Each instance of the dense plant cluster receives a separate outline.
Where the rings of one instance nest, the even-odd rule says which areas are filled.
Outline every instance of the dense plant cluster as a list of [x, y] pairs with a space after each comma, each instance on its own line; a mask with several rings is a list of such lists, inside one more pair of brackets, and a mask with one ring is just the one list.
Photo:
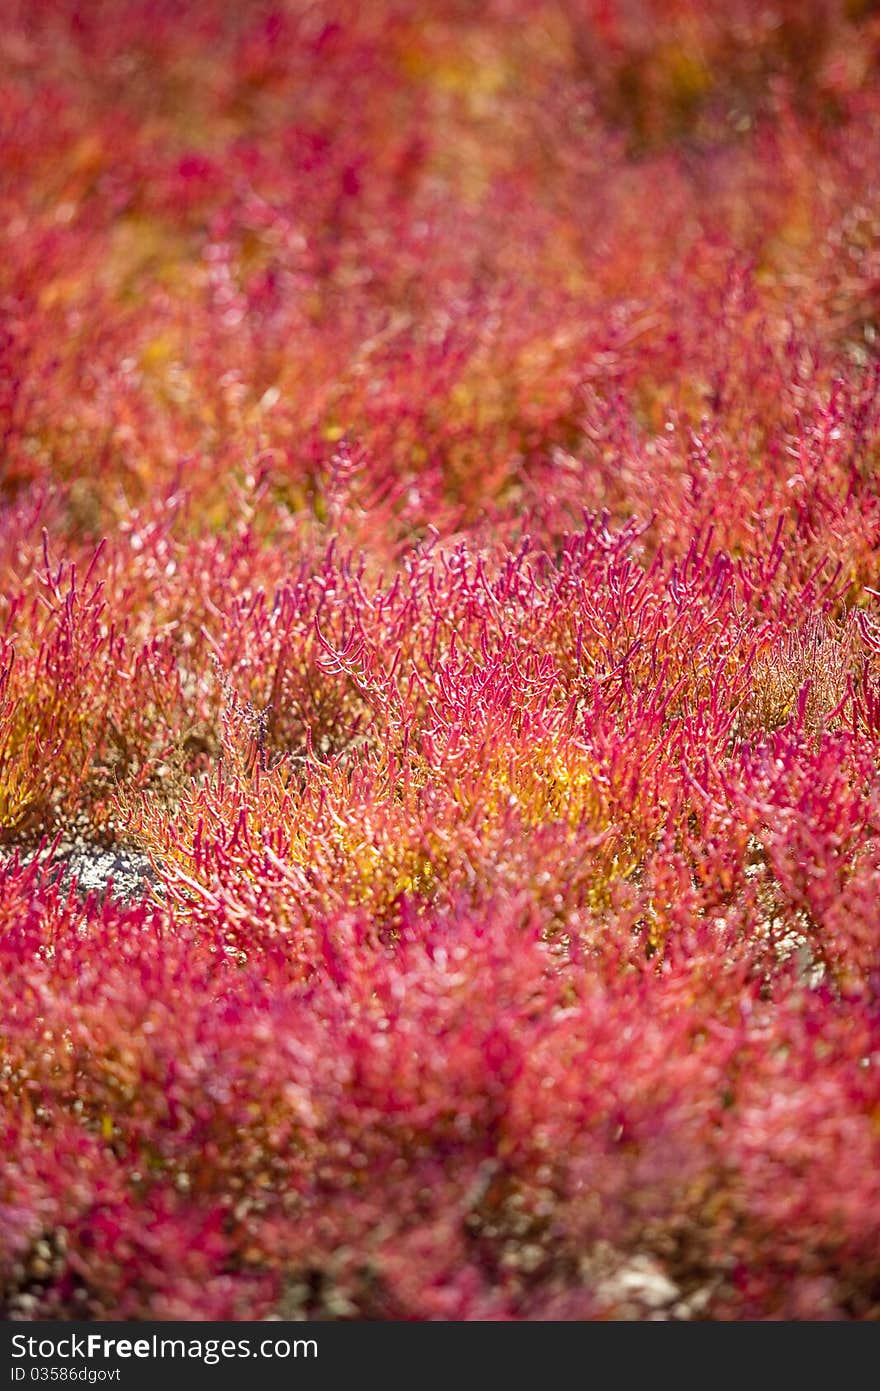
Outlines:
[[[0, 1310], [6, 1318], [805, 1319], [880, 1317], [880, 491], [880, 9], [870, 0], [239, 0], [6, 0], [0, 32], [0, 1134]], [[52, 865], [72, 844], [128, 847], [150, 856], [156, 883], [133, 901], [59, 882]]]

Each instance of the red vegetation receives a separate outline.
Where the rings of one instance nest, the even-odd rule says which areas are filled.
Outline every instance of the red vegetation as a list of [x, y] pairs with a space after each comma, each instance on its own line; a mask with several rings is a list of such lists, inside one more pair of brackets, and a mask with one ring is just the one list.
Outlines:
[[[0, 843], [0, 1312], [11, 1318], [357, 1317], [378, 1319], [873, 1318], [880, 1316], [880, 490], [880, 10], [869, 0], [489, 0], [276, 1], [8, 0], [0, 40]], [[158, 878], [149, 898], [86, 897], [31, 857], [53, 841], [56, 860], [75, 842], [148, 853]]]

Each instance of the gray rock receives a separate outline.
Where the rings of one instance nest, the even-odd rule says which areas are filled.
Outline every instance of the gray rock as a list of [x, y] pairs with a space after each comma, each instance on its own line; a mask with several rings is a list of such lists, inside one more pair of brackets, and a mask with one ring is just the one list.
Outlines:
[[[83, 897], [93, 893], [127, 902], [136, 900], [158, 884], [158, 878], [147, 856], [129, 848], [98, 846], [79, 839], [73, 844], [60, 844], [51, 857], [47, 849], [42, 855], [49, 880], [65, 887], [75, 880], [77, 893]], [[18, 849], [22, 863], [28, 863], [40, 852]], [[8, 846], [0, 852], [4, 858], [10, 858], [13, 852]]]

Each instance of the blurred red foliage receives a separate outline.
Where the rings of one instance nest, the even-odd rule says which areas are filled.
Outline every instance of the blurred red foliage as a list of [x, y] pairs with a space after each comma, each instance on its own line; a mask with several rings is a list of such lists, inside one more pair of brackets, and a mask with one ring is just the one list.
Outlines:
[[[0, 1311], [15, 1318], [242, 1319], [282, 1316], [391, 1319], [876, 1318], [880, 1315], [880, 626], [877, 609], [880, 526], [880, 9], [870, 0], [416, 0], [157, 3], [153, 0], [7, 0], [0, 42], [0, 843]], [[54, 841], [136, 845], [158, 875], [151, 897], [129, 904], [60, 886], [31, 852]]]

